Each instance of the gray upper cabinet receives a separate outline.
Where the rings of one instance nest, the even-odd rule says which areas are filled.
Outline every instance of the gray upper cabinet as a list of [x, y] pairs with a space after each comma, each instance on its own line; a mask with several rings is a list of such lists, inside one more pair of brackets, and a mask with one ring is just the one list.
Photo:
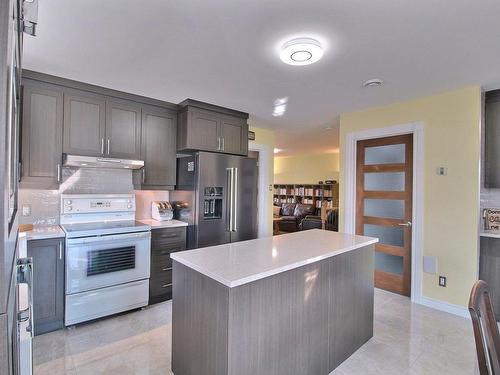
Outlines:
[[104, 96], [99, 95], [82, 91], [67, 89], [64, 96], [64, 135], [63, 152], [69, 154], [73, 154], [89, 156], [97, 156], [104, 155], [105, 141], [105, 114], [106, 102]]
[[25, 79], [23, 89], [22, 147], [22, 168], [21, 183], [22, 187], [57, 188], [61, 177], [62, 149], [63, 99], [63, 89], [54, 85], [43, 84]]
[[191, 99], [187, 99], [179, 105], [180, 109], [178, 118], [177, 137], [177, 148], [179, 151], [190, 150], [199, 150], [241, 155], [248, 155], [248, 123], [247, 125], [248, 114], [209, 104], [197, 101]]
[[141, 172], [141, 184], [143, 188], [149, 188], [154, 189], [165, 188], [169, 189], [174, 187], [176, 183], [176, 131], [177, 115], [175, 111], [171, 111], [158, 107], [148, 106], [144, 106], [142, 110], [142, 159], [146, 163]]
[[220, 129], [221, 148], [223, 152], [233, 154], [239, 154], [248, 155], [248, 125], [245, 119], [225, 116], [221, 118]]
[[28, 256], [33, 258], [33, 310], [35, 334], [36, 335], [62, 328], [64, 324], [64, 279], [65, 275], [64, 258], [64, 238], [52, 239], [28, 241]]
[[140, 105], [129, 101], [114, 99], [108, 99], [106, 102], [106, 156], [118, 158], [133, 159], [139, 159], [141, 155], [141, 109]]

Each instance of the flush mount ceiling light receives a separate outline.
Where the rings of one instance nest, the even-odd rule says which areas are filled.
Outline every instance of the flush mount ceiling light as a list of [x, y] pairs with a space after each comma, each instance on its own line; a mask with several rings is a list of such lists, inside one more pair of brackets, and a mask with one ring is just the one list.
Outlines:
[[362, 86], [366, 88], [367, 87], [377, 87], [382, 85], [384, 81], [378, 78], [374, 78], [376, 79], [370, 79], [364, 82], [363, 82]]
[[308, 65], [316, 62], [322, 58], [323, 54], [323, 49], [321, 45], [317, 40], [310, 38], [297, 38], [287, 42], [281, 47], [280, 58], [284, 63], [291, 65]]

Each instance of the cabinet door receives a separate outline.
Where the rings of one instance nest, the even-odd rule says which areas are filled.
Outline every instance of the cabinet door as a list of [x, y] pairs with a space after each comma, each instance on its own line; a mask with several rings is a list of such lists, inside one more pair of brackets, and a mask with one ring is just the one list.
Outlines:
[[218, 129], [220, 121], [217, 115], [200, 111], [191, 111], [189, 115], [187, 133], [188, 131], [188, 148], [197, 150], [212, 151], [219, 151]]
[[35, 334], [36, 335], [62, 328], [64, 324], [64, 252], [64, 239], [50, 239], [46, 240], [36, 240], [28, 242], [28, 256], [33, 258], [33, 306]]
[[132, 159], [139, 159], [141, 155], [141, 107], [131, 102], [114, 99], [109, 99], [106, 103], [106, 156], [119, 158]]
[[22, 187], [51, 188], [57, 188], [60, 178], [62, 155], [62, 133], [63, 111], [63, 94], [62, 89], [52, 85], [33, 82], [27, 80], [24, 85], [23, 98], [22, 141]]
[[221, 117], [220, 130], [221, 146], [222, 152], [233, 154], [248, 155], [248, 126], [246, 120], [239, 118], [225, 117]]
[[142, 157], [145, 163], [145, 166], [142, 172], [143, 176], [142, 184], [148, 186], [175, 186], [176, 182], [176, 113], [159, 108], [151, 107], [143, 107], [142, 114]]
[[103, 155], [104, 149], [105, 114], [105, 101], [104, 97], [99, 95], [69, 89], [65, 91], [64, 100], [64, 106], [63, 153], [91, 156], [99, 156]]

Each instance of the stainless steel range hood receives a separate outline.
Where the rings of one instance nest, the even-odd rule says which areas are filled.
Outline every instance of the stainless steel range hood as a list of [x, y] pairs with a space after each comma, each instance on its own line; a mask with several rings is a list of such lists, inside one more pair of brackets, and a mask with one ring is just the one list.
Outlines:
[[103, 168], [126, 169], [139, 169], [144, 167], [144, 161], [140, 160], [121, 159], [101, 157], [96, 157], [76, 155], [66, 154], [64, 156], [64, 166], [71, 166], [85, 168]]

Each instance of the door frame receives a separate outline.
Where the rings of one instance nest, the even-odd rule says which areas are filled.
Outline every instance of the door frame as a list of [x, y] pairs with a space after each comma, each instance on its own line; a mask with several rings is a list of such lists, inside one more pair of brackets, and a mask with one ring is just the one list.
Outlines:
[[272, 225], [271, 216], [269, 212], [270, 207], [269, 204], [269, 188], [270, 184], [268, 172], [270, 167], [274, 164], [274, 154], [271, 149], [271, 146], [266, 144], [261, 144], [253, 142], [249, 142], [248, 150], [259, 152], [258, 183], [258, 216], [257, 218], [258, 238], [267, 237], [272, 236]]
[[413, 182], [412, 203], [413, 207], [412, 218], [411, 297], [411, 302], [422, 303], [422, 291], [423, 233], [424, 199], [424, 124], [419, 122], [410, 123], [371, 129], [347, 133], [343, 161], [343, 171], [344, 187], [342, 197], [344, 201], [344, 233], [356, 234], [356, 163], [357, 141], [369, 139], [387, 137], [408, 134], [413, 134]]

